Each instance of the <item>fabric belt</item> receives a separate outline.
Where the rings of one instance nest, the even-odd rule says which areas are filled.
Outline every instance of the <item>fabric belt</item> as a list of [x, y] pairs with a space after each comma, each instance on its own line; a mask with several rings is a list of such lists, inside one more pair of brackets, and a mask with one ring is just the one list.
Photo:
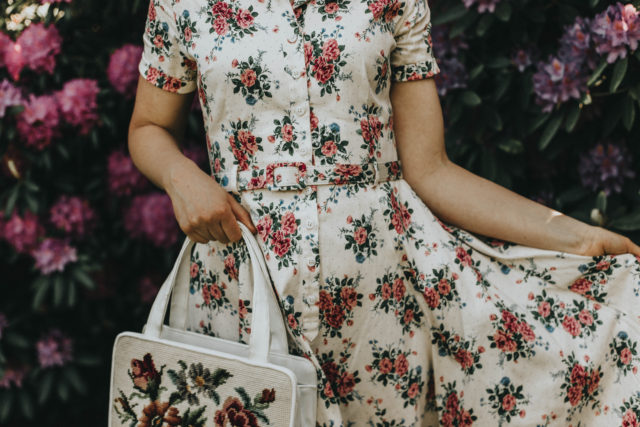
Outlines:
[[237, 192], [264, 188], [274, 191], [283, 191], [303, 189], [312, 185], [359, 183], [374, 183], [392, 180], [403, 179], [400, 159], [387, 162], [373, 161], [361, 164], [346, 164], [342, 163], [326, 165], [315, 165], [304, 162], [275, 162], [262, 165], [255, 165], [247, 170], [239, 170], [235, 164], [232, 170], [228, 170], [215, 174], [216, 180], [228, 191]]

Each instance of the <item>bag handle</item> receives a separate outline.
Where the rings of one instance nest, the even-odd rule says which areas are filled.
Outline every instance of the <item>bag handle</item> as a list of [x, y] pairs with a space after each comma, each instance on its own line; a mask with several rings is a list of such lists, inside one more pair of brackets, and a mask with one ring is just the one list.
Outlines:
[[[253, 282], [253, 290], [251, 331], [249, 339], [249, 358], [267, 363], [269, 351], [282, 354], [288, 354], [288, 347], [286, 331], [280, 308], [270, 280], [264, 257], [255, 237], [245, 225], [238, 221], [250, 257]], [[170, 274], [159, 290], [152, 306], [147, 322], [143, 328], [142, 333], [152, 338], [160, 338], [160, 333], [163, 326], [170, 296], [174, 290], [178, 274], [188, 281], [190, 266], [190, 252], [195, 243], [187, 235]]]

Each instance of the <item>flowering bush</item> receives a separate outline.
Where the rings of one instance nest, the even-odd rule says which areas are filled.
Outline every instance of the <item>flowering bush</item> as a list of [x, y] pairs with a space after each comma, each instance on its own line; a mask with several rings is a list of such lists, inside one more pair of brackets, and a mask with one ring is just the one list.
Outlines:
[[[116, 334], [124, 330], [140, 330], [159, 286], [170, 270], [182, 237], [168, 196], [150, 183], [135, 167], [127, 151], [127, 132], [135, 95], [147, 1], [7, 0], [0, 2], [0, 258], [0, 385], [0, 426], [86, 425], [88, 419], [100, 425], [106, 418], [111, 351]], [[636, 236], [640, 226], [640, 200], [638, 192], [640, 79], [640, 4], [597, 0], [431, 0], [433, 48], [441, 70], [435, 77], [445, 117], [447, 150], [454, 161], [479, 174], [577, 218]], [[195, 95], [183, 152], [209, 173], [206, 144], [198, 99]], [[505, 385], [497, 386], [496, 410], [515, 417], [519, 396]], [[354, 250], [375, 250], [365, 245], [371, 231], [353, 222]], [[454, 281], [444, 278], [431, 289], [455, 298]], [[622, 363], [635, 355], [621, 344], [612, 350]], [[471, 370], [473, 355], [462, 348], [455, 357]], [[541, 317], [552, 303], [541, 301]], [[496, 317], [496, 330], [509, 325]], [[519, 351], [527, 351], [525, 333]]]

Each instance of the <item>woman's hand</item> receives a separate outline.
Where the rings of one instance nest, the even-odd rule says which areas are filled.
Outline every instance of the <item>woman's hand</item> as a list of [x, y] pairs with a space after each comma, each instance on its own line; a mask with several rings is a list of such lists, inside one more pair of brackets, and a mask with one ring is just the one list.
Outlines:
[[619, 234], [597, 226], [591, 226], [587, 232], [582, 244], [579, 255], [593, 256], [602, 255], [615, 255], [627, 253], [633, 254], [637, 257], [640, 257], [640, 246], [636, 245], [628, 238]]
[[232, 241], [239, 241], [242, 237], [242, 233], [237, 221], [243, 222], [253, 234], [257, 232], [247, 211], [232, 195], [225, 190], [209, 175], [204, 172], [192, 161], [185, 156], [185, 160], [173, 165], [165, 177], [164, 184], [165, 190], [171, 199], [176, 218], [183, 232], [195, 242], [206, 243], [211, 240], [215, 240], [225, 243]]

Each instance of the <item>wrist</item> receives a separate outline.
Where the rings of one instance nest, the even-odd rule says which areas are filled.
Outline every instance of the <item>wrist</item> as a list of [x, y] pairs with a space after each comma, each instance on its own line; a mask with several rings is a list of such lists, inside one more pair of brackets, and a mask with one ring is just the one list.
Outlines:
[[178, 183], [182, 182], [185, 171], [195, 167], [195, 168], [200, 169], [190, 158], [182, 154], [175, 160], [171, 162], [169, 166], [165, 168], [164, 172], [161, 177], [163, 189], [170, 195], [175, 189]]

